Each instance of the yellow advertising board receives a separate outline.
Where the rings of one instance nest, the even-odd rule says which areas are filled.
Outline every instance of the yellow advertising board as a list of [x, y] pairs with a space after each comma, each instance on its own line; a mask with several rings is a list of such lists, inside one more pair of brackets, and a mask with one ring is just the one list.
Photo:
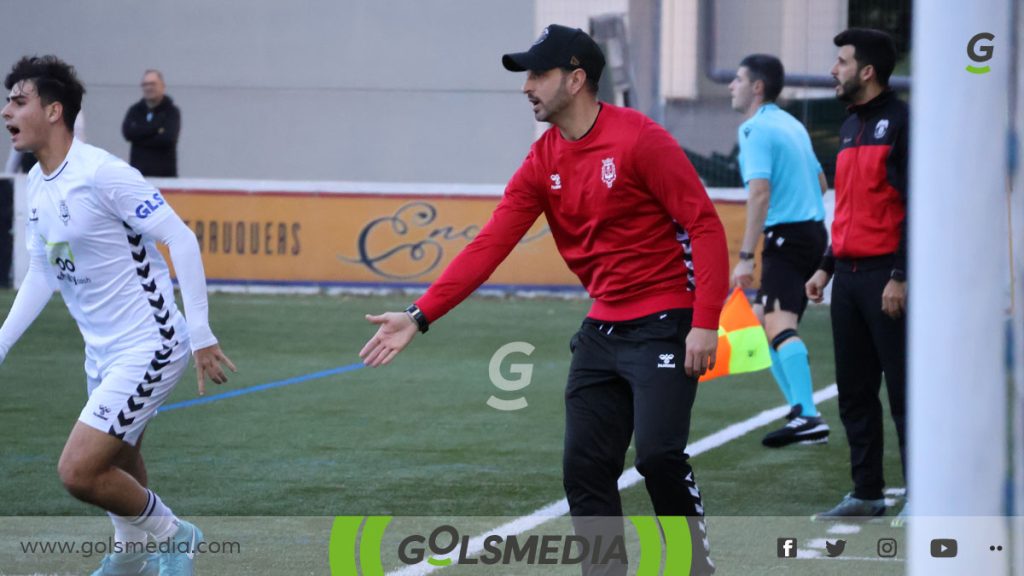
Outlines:
[[[436, 194], [255, 190], [160, 186], [165, 198], [196, 234], [210, 284], [224, 284], [339, 287], [424, 287], [437, 278], [456, 254], [475, 237], [499, 201], [498, 194], [448, 195]], [[485, 286], [497, 289], [577, 290], [581, 286], [560, 257], [542, 215]], [[733, 202], [716, 203], [730, 237], [737, 245], [742, 234], [744, 206]]]

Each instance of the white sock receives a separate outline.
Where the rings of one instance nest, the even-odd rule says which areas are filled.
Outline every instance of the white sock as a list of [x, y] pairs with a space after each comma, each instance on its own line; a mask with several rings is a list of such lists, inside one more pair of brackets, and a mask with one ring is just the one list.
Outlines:
[[173, 536], [178, 529], [177, 518], [155, 493], [147, 489], [147, 503], [141, 514], [131, 521], [133, 525], [149, 534], [158, 542], [163, 541]]
[[131, 521], [127, 518], [108, 512], [114, 527], [114, 538], [116, 543], [120, 545], [120, 552], [142, 552], [148, 539], [148, 535], [145, 531], [131, 523]]

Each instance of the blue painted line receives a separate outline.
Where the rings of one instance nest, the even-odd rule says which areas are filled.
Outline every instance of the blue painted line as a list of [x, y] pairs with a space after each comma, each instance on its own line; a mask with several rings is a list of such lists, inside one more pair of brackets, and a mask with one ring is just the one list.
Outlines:
[[201, 405], [262, 391], [301, 383], [313, 380], [357, 370], [363, 368], [364, 364], [362, 362], [348, 365], [278, 381], [240, 389], [220, 394], [200, 397], [163, 406], [158, 409], [158, 413]]

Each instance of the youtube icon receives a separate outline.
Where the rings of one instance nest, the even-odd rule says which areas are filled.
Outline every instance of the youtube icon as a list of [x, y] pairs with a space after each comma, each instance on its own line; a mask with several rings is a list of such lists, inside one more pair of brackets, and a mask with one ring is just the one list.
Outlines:
[[931, 556], [934, 558], [953, 558], [957, 556], [957, 541], [954, 539], [931, 539]]

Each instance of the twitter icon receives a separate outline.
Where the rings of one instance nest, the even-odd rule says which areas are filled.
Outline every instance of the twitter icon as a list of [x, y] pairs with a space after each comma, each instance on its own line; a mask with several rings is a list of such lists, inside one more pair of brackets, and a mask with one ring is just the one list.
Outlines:
[[839, 539], [834, 543], [827, 541], [827, 539], [825, 543], [827, 555], [832, 558], [840, 556], [845, 551], [846, 540]]

